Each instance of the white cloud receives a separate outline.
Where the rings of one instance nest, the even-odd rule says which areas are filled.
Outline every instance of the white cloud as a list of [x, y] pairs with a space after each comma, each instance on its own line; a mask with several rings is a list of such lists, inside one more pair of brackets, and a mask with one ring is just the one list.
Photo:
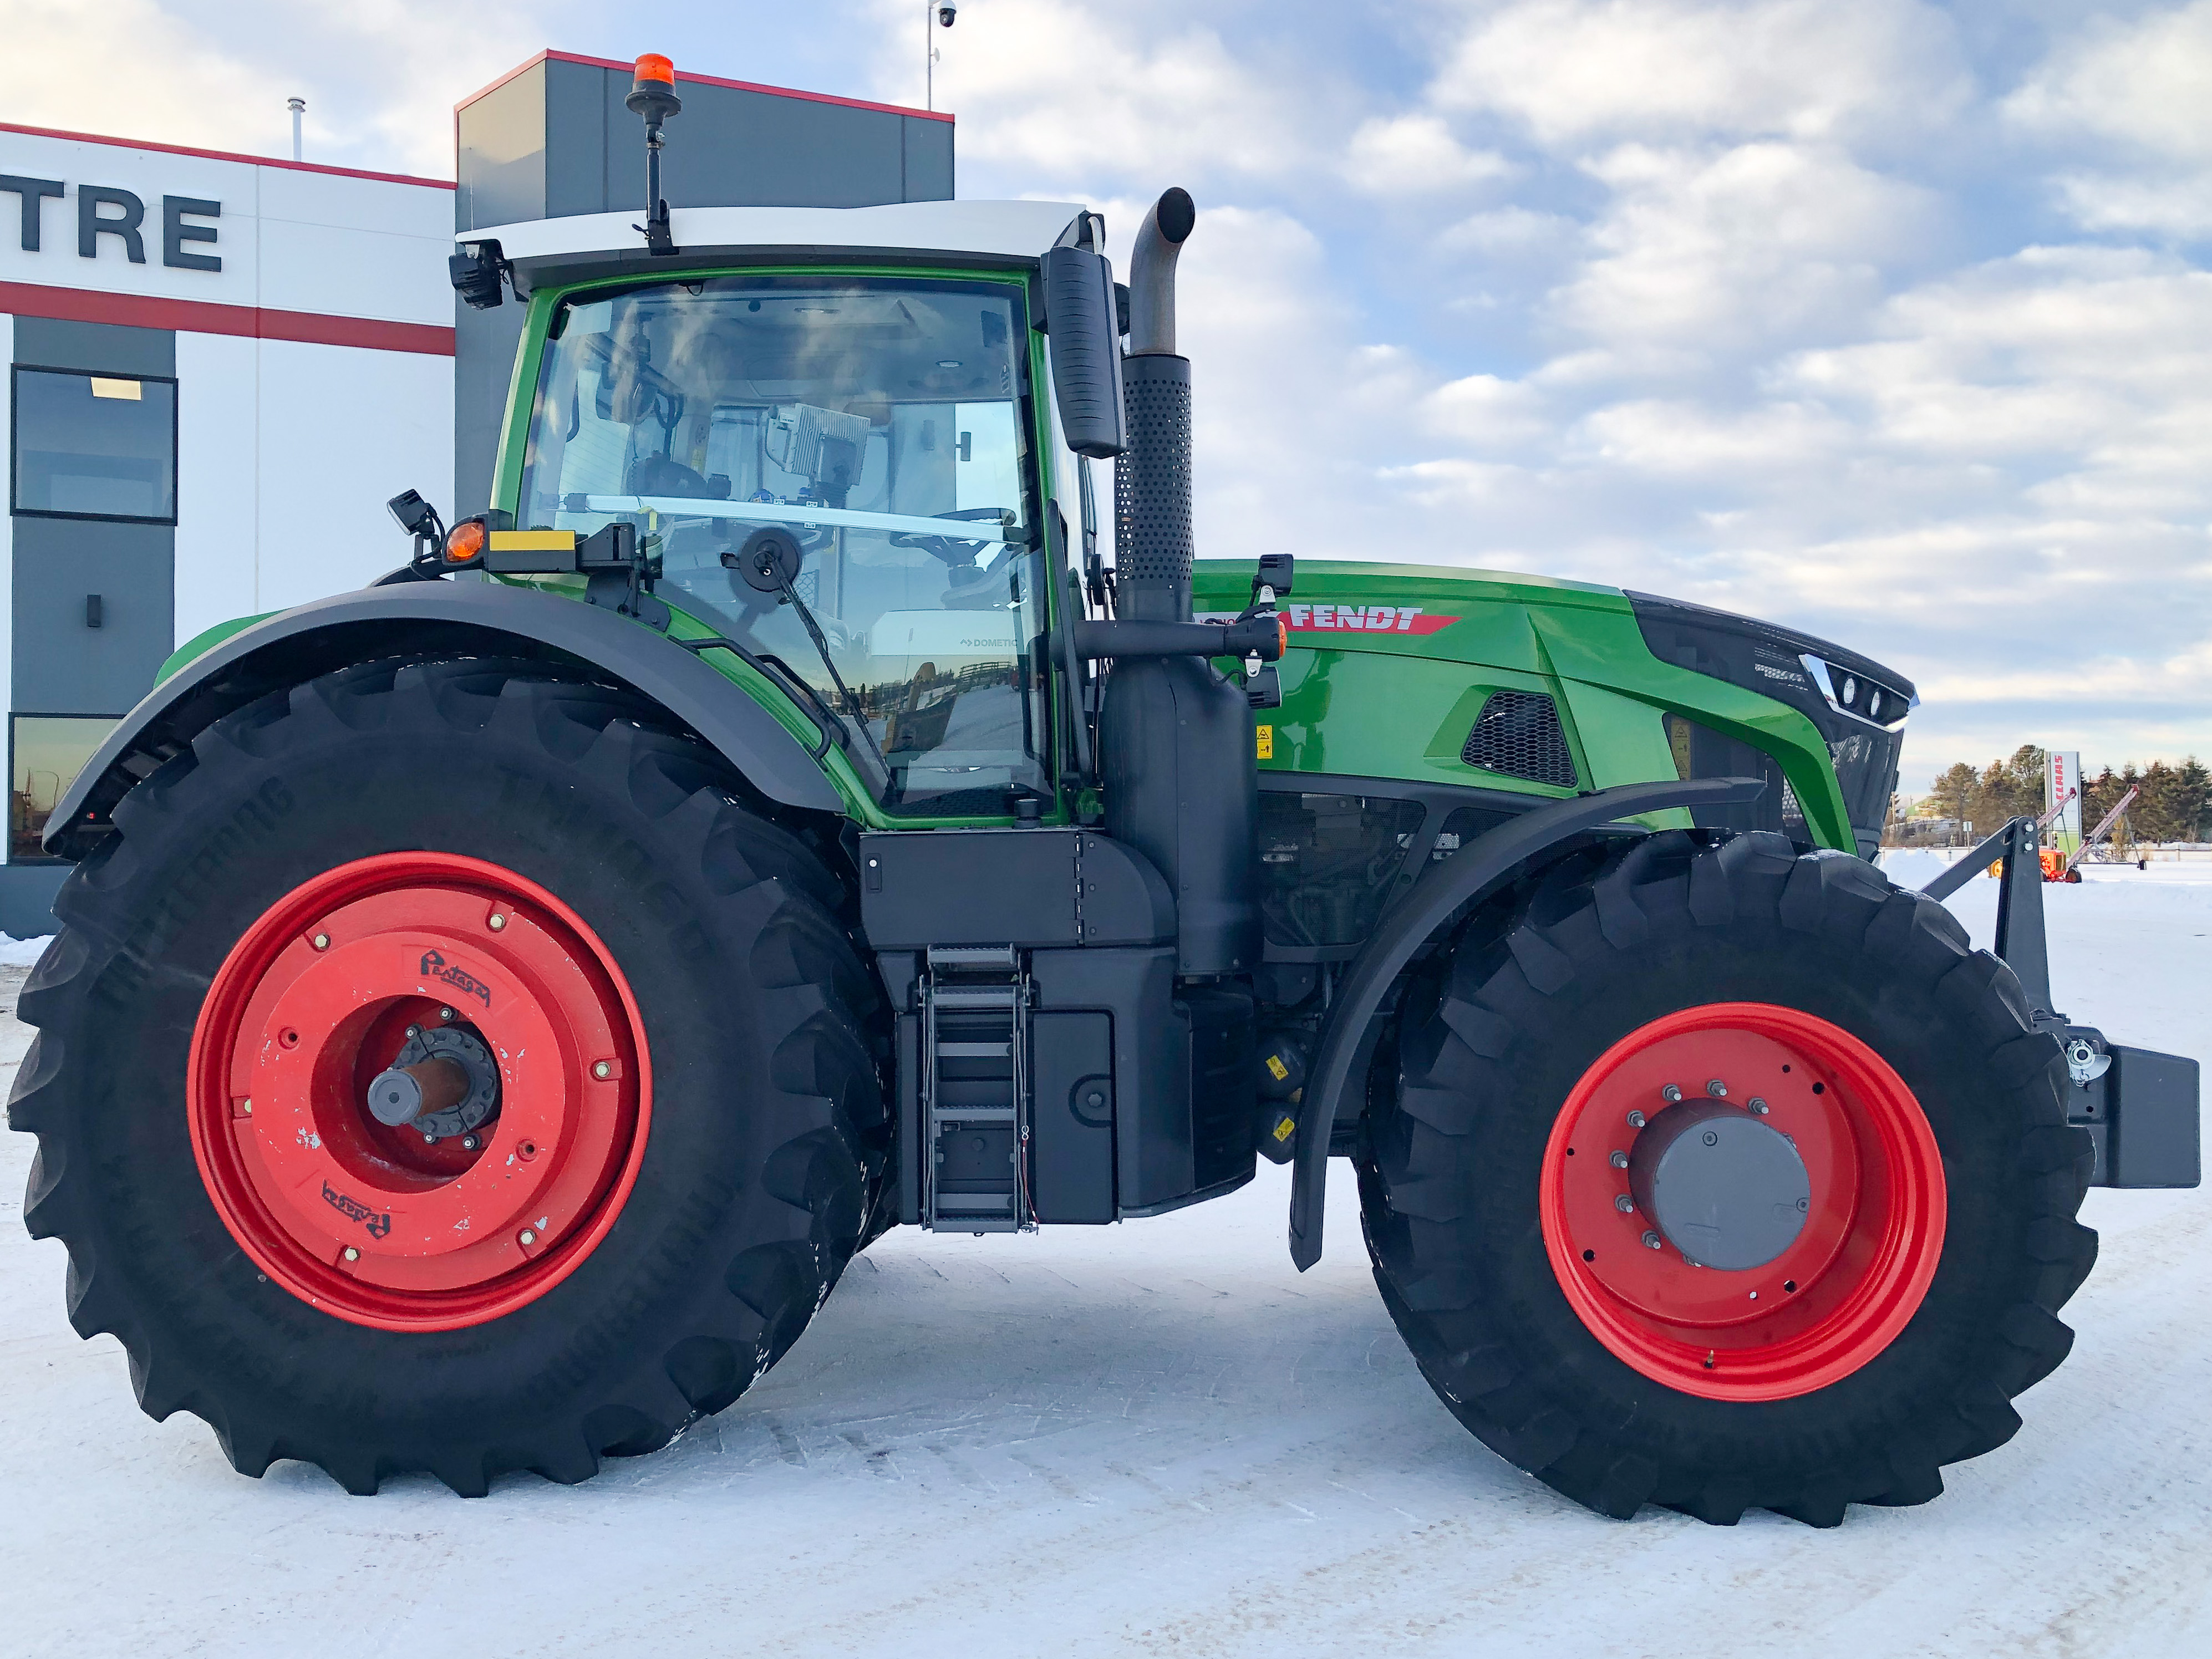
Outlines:
[[1580, 238], [1583, 229], [1576, 220], [1564, 214], [1535, 210], [1516, 204], [1473, 213], [1452, 224], [1436, 239], [1438, 249], [1449, 253], [1470, 252], [1493, 258], [1511, 259], [1554, 255]]
[[1471, 149], [1460, 143], [1443, 118], [1431, 114], [1410, 114], [1372, 118], [1362, 124], [1352, 135], [1343, 171], [1355, 186], [1384, 195], [1422, 195], [1457, 190], [1504, 178], [1513, 169], [1496, 151]]
[[13, 123], [142, 138], [155, 142], [275, 154], [280, 140], [289, 143], [283, 90], [269, 91], [260, 70], [148, 0], [112, 0], [100, 8], [98, 46], [92, 51], [85, 7], [76, 0], [0, 0], [0, 33], [8, 48], [0, 57], [0, 106]]
[[[305, 150], [308, 160], [449, 179], [454, 171], [453, 106], [462, 95], [542, 48], [562, 7], [511, 1], [459, 8], [427, 0], [364, 0], [348, 5], [289, 3], [284, 0], [0, 0], [0, 106], [11, 121], [268, 155], [289, 155], [289, 96], [306, 98]], [[82, 67], [57, 73], [57, 63]]]
[[2064, 134], [2088, 134], [2115, 140], [2171, 160], [2212, 163], [2212, 0], [2196, 0], [2179, 8], [2150, 10], [2130, 24], [2097, 18], [2057, 50], [2004, 102], [2004, 113], [2026, 126]]
[[1614, 136], [1759, 135], [1822, 137], [1885, 122], [1918, 127], [1950, 112], [1966, 94], [1948, 21], [1935, 9], [1907, 0], [1759, 0], [1750, 3], [1707, 0], [1524, 0], [1480, 9], [1442, 63], [1431, 94], [1446, 109], [1497, 111], [1517, 118], [1541, 144], [1556, 148]]
[[1730, 351], [1796, 334], [1850, 329], [1882, 297], [1884, 269], [1914, 254], [1934, 231], [1935, 207], [1924, 191], [1865, 169], [1833, 147], [1762, 141], [1710, 153], [1623, 144], [1590, 161], [1586, 170], [1613, 191], [1610, 204], [1589, 230], [1595, 256], [1553, 299], [1557, 313], [1589, 339]]
[[2002, 105], [2003, 112], [2020, 130], [2074, 149], [2103, 149], [2113, 163], [2104, 167], [2075, 165], [2052, 180], [2058, 203], [2079, 224], [2100, 231], [2140, 229], [2191, 239], [2212, 233], [2212, 0], [2149, 12], [2129, 22], [2095, 18], [2057, 48]]
[[[1059, 0], [993, 0], [988, 21], [980, 15], [939, 68], [939, 106], [960, 112], [960, 159], [1019, 168], [1042, 189], [1064, 179], [1158, 178], [1164, 185], [1190, 172], [1238, 177], [1281, 177], [1315, 162], [1314, 122], [1249, 56], [1232, 52], [1212, 28], [1186, 21], [1158, 29], [1136, 26], [1115, 10]], [[872, 0], [885, 55], [903, 61], [913, 8], [905, 0]]]

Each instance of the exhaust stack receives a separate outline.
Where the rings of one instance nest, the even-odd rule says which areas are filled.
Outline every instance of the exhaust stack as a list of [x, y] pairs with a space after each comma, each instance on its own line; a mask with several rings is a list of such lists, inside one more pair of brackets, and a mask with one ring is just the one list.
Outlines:
[[1180, 249], [1195, 225], [1195, 206], [1187, 191], [1172, 187], [1149, 210], [1136, 236], [1131, 263], [1129, 354], [1122, 364], [1129, 447], [1115, 462], [1117, 587], [1120, 614], [1133, 619], [1189, 621], [1192, 617], [1192, 439], [1190, 362], [1176, 353], [1175, 276]]
[[[1186, 981], [1248, 974], [1260, 963], [1262, 944], [1256, 896], [1257, 791], [1253, 719], [1245, 692], [1201, 658], [1177, 657], [1121, 660], [1109, 678], [1099, 730], [1107, 833], [1141, 850], [1166, 877], [1177, 904], [1176, 973]], [[1127, 448], [1115, 461], [1117, 614], [1127, 621], [1192, 622], [1192, 432], [1189, 361], [1176, 352], [1174, 276], [1181, 247], [1193, 229], [1196, 211], [1187, 191], [1172, 188], [1159, 198], [1138, 232], [1130, 271], [1130, 349], [1122, 364]], [[1248, 1078], [1241, 1101], [1212, 1080], [1200, 1092], [1243, 1124], [1254, 1115]]]

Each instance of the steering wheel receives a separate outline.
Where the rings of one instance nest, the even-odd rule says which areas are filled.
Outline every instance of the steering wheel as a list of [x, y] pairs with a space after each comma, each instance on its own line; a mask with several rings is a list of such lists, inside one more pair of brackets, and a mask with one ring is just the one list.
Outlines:
[[[918, 548], [951, 567], [975, 565], [978, 557], [978, 543], [915, 532], [894, 532], [888, 538], [890, 546]], [[972, 522], [1002, 521], [1004, 509], [995, 507], [963, 509], [932, 515], [935, 519]]]

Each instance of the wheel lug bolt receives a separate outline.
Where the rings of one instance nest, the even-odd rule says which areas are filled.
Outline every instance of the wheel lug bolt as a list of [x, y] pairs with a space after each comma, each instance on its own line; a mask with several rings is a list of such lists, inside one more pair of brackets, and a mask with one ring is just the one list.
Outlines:
[[419, 1037], [422, 1034], [420, 1026], [411, 1024], [406, 1028], [405, 1035], [408, 1039], [412, 1040]]
[[507, 925], [507, 918], [502, 914], [494, 913], [488, 919], [488, 926], [491, 931], [496, 932], [502, 931]]
[[312, 942], [313, 948], [319, 951], [328, 949], [331, 942], [329, 934], [319, 933], [313, 936]]
[[1669, 1084], [1662, 1090], [1662, 1098], [1671, 1104], [1680, 1102], [1683, 1097], [1681, 1090], [1676, 1085]]
[[449, 1007], [441, 1007], [439, 1012], [441, 1021], [451, 1022], [455, 1017], [454, 1011]]
[[436, 1145], [439, 1138], [436, 1134], [426, 1131], [423, 1137], [426, 1145]]
[[1647, 1120], [1644, 1114], [1639, 1109], [1629, 1111], [1626, 1116], [1626, 1123], [1632, 1128], [1640, 1129], [1646, 1125]]
[[358, 1261], [361, 1254], [356, 1247], [348, 1246], [343, 1250], [343, 1255], [344, 1260], [349, 1262]]
[[248, 1116], [252, 1115], [253, 1103], [251, 1098], [246, 1098], [241, 1103], [241, 1115]]
[[1747, 1102], [1747, 1109], [1754, 1115], [1763, 1116], [1769, 1114], [1771, 1108], [1766, 1101], [1759, 1097], [1753, 1097]]
[[1634, 1204], [1632, 1198], [1626, 1194], [1618, 1194], [1614, 1200], [1617, 1210], [1624, 1213], [1633, 1212]]
[[478, 1149], [481, 1144], [478, 1137], [471, 1134], [464, 1137], [462, 1144], [465, 1150], [473, 1151]]
[[534, 1231], [526, 1228], [519, 1232], [519, 1243], [526, 1247], [536, 1243], [537, 1236]]
[[1641, 1242], [1647, 1249], [1656, 1250], [1663, 1249], [1663, 1242], [1660, 1235], [1655, 1231], [1647, 1230], [1642, 1234]]
[[602, 1060], [596, 1063], [592, 1067], [592, 1075], [596, 1079], [605, 1080], [611, 1077], [612, 1066], [609, 1061]]
[[1718, 1079], [1712, 1079], [1705, 1085], [1707, 1095], [1716, 1098], [1726, 1098], [1729, 1091], [1724, 1081]]
[[1612, 1166], [1617, 1169], [1626, 1169], [1630, 1161], [1628, 1156], [1625, 1152], [1615, 1150], [1610, 1155], [1609, 1160]]

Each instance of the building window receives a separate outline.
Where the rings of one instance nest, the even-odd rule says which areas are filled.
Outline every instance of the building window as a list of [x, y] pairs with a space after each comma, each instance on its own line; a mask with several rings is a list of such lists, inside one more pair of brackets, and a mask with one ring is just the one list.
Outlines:
[[49, 815], [79, 772], [118, 723], [114, 716], [15, 715], [10, 722], [11, 777], [9, 859], [11, 863], [53, 862], [43, 851], [40, 842]]
[[175, 523], [176, 384], [173, 380], [16, 367], [14, 377], [12, 507], [18, 514]]

